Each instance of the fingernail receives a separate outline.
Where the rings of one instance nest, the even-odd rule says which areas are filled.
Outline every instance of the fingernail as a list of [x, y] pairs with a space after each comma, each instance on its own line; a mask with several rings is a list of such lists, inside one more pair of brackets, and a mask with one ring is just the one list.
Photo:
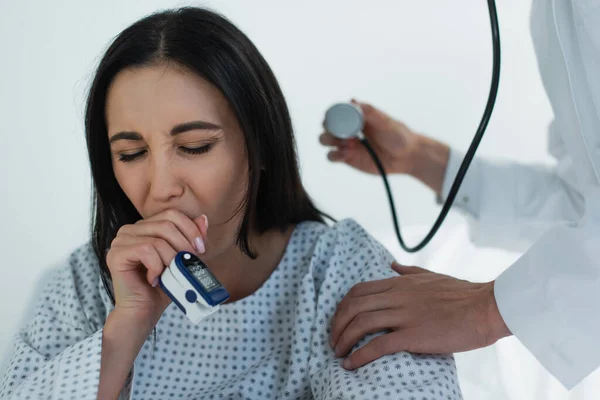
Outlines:
[[152, 287], [156, 287], [158, 285], [159, 279], [160, 278], [156, 278], [152, 283]]
[[202, 254], [205, 252], [205, 247], [204, 242], [201, 237], [196, 237], [195, 240], [195, 246], [197, 251]]
[[204, 220], [206, 229], [208, 229], [209, 223], [208, 224], [208, 219], [206, 215], [203, 216]]
[[346, 369], [350, 369], [351, 365], [351, 363], [349, 359], [347, 357], [343, 362], [342, 366]]

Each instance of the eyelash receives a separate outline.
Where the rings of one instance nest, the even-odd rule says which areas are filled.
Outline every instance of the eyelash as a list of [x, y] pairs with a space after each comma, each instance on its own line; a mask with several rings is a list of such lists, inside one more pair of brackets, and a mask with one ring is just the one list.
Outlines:
[[[193, 155], [197, 155], [202, 154], [208, 152], [212, 148], [213, 144], [210, 144], [199, 147], [193, 148], [184, 147], [182, 146], [178, 148], [185, 153]], [[119, 155], [119, 161], [124, 162], [130, 162], [134, 161], [143, 155], [148, 151], [146, 150], [133, 154], [123, 154]]]

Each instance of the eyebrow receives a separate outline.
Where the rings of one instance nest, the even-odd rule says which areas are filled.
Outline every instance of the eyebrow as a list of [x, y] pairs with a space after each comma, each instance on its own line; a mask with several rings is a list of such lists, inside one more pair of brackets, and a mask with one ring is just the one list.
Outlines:
[[[209, 122], [203, 121], [191, 121], [174, 126], [171, 130], [170, 135], [174, 136], [193, 130], [206, 130], [213, 131], [218, 130], [223, 128], [218, 125]], [[141, 135], [137, 132], [131, 131], [124, 131], [117, 133], [110, 138], [109, 143], [111, 144], [119, 140], [123, 140], [138, 141], [143, 139]]]

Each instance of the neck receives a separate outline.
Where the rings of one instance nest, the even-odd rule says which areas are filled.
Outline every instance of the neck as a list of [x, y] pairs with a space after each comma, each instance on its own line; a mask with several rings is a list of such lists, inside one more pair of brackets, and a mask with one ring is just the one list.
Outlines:
[[225, 287], [231, 296], [228, 302], [234, 302], [242, 299], [250, 295], [260, 288], [277, 267], [281, 260], [293, 231], [294, 226], [290, 226], [283, 231], [271, 230], [264, 233], [251, 235], [249, 241], [252, 249], [258, 255], [256, 259], [252, 259], [244, 253], [236, 246], [234, 250], [225, 252], [209, 261], [209, 265], [214, 275]]

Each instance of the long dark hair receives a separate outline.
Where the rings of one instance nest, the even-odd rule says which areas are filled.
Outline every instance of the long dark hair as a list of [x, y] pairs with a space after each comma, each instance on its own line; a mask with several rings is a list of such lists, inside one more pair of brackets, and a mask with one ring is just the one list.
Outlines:
[[248, 235], [252, 218], [253, 227], [261, 232], [276, 228], [284, 229], [291, 224], [309, 220], [323, 222], [323, 214], [315, 206], [304, 189], [300, 178], [291, 120], [284, 96], [272, 71], [253, 43], [226, 18], [216, 13], [202, 8], [186, 7], [155, 13], [140, 20], [121, 32], [107, 50], [100, 62], [89, 92], [85, 120], [86, 138], [93, 181], [91, 241], [100, 265], [102, 282], [114, 304], [109, 270], [106, 264], [106, 254], [119, 228], [126, 224], [133, 224], [142, 218], [118, 184], [112, 166], [105, 117], [105, 105], [109, 86], [117, 74], [126, 68], [138, 67], [166, 62], [185, 67], [205, 79], [221, 91], [227, 100], [243, 132], [249, 167], [248, 193], [240, 209], [244, 215], [237, 234], [237, 243], [241, 250], [251, 258], [257, 257], [249, 244]]

